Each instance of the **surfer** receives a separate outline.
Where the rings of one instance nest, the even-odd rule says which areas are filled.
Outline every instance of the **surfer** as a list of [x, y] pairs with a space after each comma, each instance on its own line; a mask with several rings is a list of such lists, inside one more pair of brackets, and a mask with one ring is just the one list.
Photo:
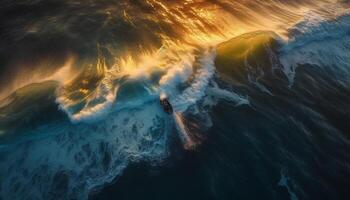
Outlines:
[[167, 98], [160, 98], [160, 104], [162, 105], [163, 109], [167, 114], [171, 114], [173, 113], [173, 109], [170, 103]]

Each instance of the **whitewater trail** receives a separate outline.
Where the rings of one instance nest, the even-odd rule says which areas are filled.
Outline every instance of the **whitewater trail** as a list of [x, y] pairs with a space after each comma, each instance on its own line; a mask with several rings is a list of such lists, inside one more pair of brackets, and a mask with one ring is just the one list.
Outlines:
[[[141, 97], [131, 98], [122, 102], [119, 98], [119, 93], [124, 84], [115, 80], [119, 77], [105, 70], [101, 81], [97, 84], [93, 94], [83, 99], [67, 98], [58, 95], [57, 101], [64, 112], [68, 114], [70, 121], [56, 121], [34, 129], [20, 130], [31, 138], [7, 146], [0, 145], [0, 199], [48, 199], [88, 199], [89, 194], [93, 190], [111, 182], [120, 176], [128, 165], [132, 162], [146, 161], [152, 164], [157, 164], [169, 156], [169, 136], [175, 125], [185, 148], [191, 149], [198, 144], [192, 136], [185, 119], [187, 113], [194, 114], [191, 108], [196, 107], [202, 109], [200, 104], [211, 106], [216, 104], [218, 99], [226, 100], [236, 106], [249, 104], [249, 100], [231, 90], [223, 89], [212, 83], [215, 72], [215, 50], [211, 48], [206, 49], [184, 50], [175, 48], [174, 52], [168, 52], [161, 48], [162, 55], [148, 56], [149, 63], [134, 67], [135, 71], [127, 71], [134, 80], [145, 80], [148, 84], [149, 94]], [[294, 27], [299, 34], [285, 44], [278, 56], [290, 81], [294, 79], [296, 66], [300, 64], [313, 64], [318, 65], [341, 66], [337, 72], [347, 81], [350, 67], [349, 56], [343, 49], [349, 49], [349, 43], [350, 39], [348, 34], [350, 29], [348, 15], [329, 23], [319, 22], [319, 16], [313, 14], [314, 17], [306, 20]], [[166, 115], [159, 105], [158, 99], [161, 94], [165, 94], [174, 108], [173, 116]], [[293, 194], [287, 178], [282, 173], [280, 185], [286, 187], [293, 197]], [[55, 79], [63, 77], [70, 70], [63, 70], [51, 79], [63, 82], [70, 81], [72, 77], [66, 80]], [[159, 73], [159, 80], [151, 82], [149, 77], [155, 68]], [[45, 30], [57, 30], [47, 23], [42, 23]], [[178, 23], [182, 25], [188, 15], [184, 15]], [[204, 112], [209, 116], [210, 108], [203, 108]], [[134, 29], [142, 34], [147, 32], [143, 29]], [[82, 107], [79, 111], [75, 108], [80, 102]], [[56, 27], [58, 18], [54, 16], [53, 21]], [[86, 38], [82, 37], [82, 44], [86, 45]], [[145, 20], [139, 20], [138, 25], [144, 24]], [[169, 27], [176, 25], [170, 20]], [[189, 25], [196, 21], [189, 20]], [[80, 30], [75, 26], [69, 26], [75, 29]], [[61, 17], [65, 22], [67, 17]], [[189, 31], [194, 26], [188, 26]], [[86, 26], [85, 22], [79, 24]], [[252, 10], [248, 6], [246, 10]], [[117, 17], [116, 22], [120, 25]], [[80, 16], [86, 18], [85, 14]], [[190, 34], [195, 35], [197, 31]], [[112, 25], [107, 27], [116, 27]], [[119, 44], [116, 49], [120, 48]]]
[[[177, 71], [171, 70], [161, 79], [160, 83], [162, 84], [161, 92], [161, 97], [174, 96], [175, 93], [179, 94], [174, 98], [169, 99], [174, 109], [173, 117], [182, 142], [185, 149], [192, 149], [196, 146], [196, 142], [192, 139], [190, 133], [185, 124], [183, 114], [187, 109], [195, 104], [205, 96], [205, 92], [215, 72], [214, 60], [216, 54], [214, 49], [209, 48], [204, 51], [204, 53], [196, 60], [193, 59], [191, 64], [186, 63], [182, 69], [183, 70], [175, 69]], [[179, 83], [184, 82], [181, 80], [187, 80], [190, 76], [189, 72], [193, 72], [194, 77], [192, 81], [187, 88], [180, 93], [177, 93], [174, 89], [176, 85], [171, 85], [174, 87], [169, 87], [169, 83]], [[195, 73], [192, 67], [198, 64], [199, 69]]]
[[180, 138], [183, 143], [185, 149], [189, 150], [194, 148], [196, 145], [196, 144], [191, 137], [189, 132], [184, 123], [184, 119], [181, 113], [174, 113], [173, 116], [175, 120], [177, 129], [180, 134]]
[[[0, 149], [2, 155], [5, 155], [0, 162], [8, 164], [0, 166], [0, 177], [5, 177], [0, 184], [3, 194], [14, 198], [52, 199], [56, 197], [82, 199], [87, 199], [90, 192], [95, 189], [112, 181], [121, 174], [130, 162], [147, 161], [155, 164], [169, 155], [168, 144], [169, 134], [175, 125], [185, 148], [191, 150], [199, 143], [192, 138], [185, 122], [185, 114], [200, 101], [206, 97], [210, 83], [215, 73], [214, 59], [216, 52], [212, 49], [207, 49], [195, 58], [192, 52], [182, 56], [183, 60], [177, 60], [176, 65], [170, 65], [160, 79], [158, 87], [154, 86], [140, 98], [133, 99], [120, 102], [117, 97], [122, 85], [113, 85], [116, 76], [107, 75], [98, 87], [96, 99], [101, 99], [99, 107], [85, 107], [86, 115], [82, 112], [71, 116], [71, 121], [52, 124], [33, 130], [29, 135], [43, 135], [43, 137], [22, 142], [17, 145]], [[168, 118], [159, 105], [158, 99], [163, 89], [170, 96], [169, 100], [174, 109], [173, 121]], [[57, 184], [61, 179], [65, 180], [62, 191], [57, 189]], [[224, 98], [240, 98], [235, 96], [231, 97], [226, 90]], [[186, 86], [182, 90], [177, 88], [182, 84]], [[89, 122], [88, 124], [76, 123], [78, 122]], [[144, 86], [142, 80], [139, 84]], [[16, 180], [15, 184], [11, 180]], [[136, 91], [136, 95], [140, 92]]]
[[178, 96], [171, 102], [177, 112], [183, 112], [187, 110], [190, 106], [194, 105], [197, 101], [201, 99], [205, 96], [205, 92], [209, 84], [209, 83], [215, 72], [215, 67], [214, 63], [216, 55], [215, 49], [207, 49], [203, 54], [198, 60], [199, 68], [195, 74], [195, 76], [192, 82], [189, 87], [188, 87]]

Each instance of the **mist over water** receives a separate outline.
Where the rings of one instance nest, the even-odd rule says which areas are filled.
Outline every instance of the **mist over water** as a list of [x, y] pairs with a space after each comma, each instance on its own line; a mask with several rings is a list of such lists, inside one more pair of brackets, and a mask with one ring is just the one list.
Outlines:
[[[141, 199], [320, 199], [347, 199], [350, 174], [349, 142], [350, 98], [350, 19], [348, 2], [331, 0], [263, 1], [203, 0], [170, 1], [108, 0], [73, 1], [43, 0], [0, 0], [0, 130], [0, 199]], [[166, 114], [158, 100], [166, 97], [174, 109], [174, 114]]]

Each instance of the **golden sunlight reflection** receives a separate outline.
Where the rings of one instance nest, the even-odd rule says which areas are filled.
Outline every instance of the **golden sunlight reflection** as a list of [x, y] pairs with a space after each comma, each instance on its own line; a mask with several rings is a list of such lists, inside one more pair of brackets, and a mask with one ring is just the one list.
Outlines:
[[[128, 3], [123, 4], [123, 9], [116, 5], [112, 4], [106, 7], [102, 7], [103, 13], [107, 13], [106, 23], [104, 26], [114, 26], [107, 23], [108, 22], [122, 18], [125, 22], [130, 24], [134, 27], [138, 28], [142, 25], [147, 27], [146, 21], [156, 24], [159, 30], [154, 32], [155, 36], [159, 38], [162, 46], [160, 48], [155, 45], [151, 45], [144, 49], [140, 43], [140, 49], [129, 50], [129, 55], [126, 50], [122, 54], [118, 53], [114, 54], [116, 62], [113, 70], [120, 71], [120, 68], [132, 77], [136, 77], [142, 74], [148, 74], [154, 69], [165, 64], [156, 62], [167, 62], [161, 59], [163, 49], [169, 48], [173, 51], [186, 49], [188, 45], [194, 46], [201, 45], [214, 45], [220, 43], [238, 35], [249, 32], [259, 30], [266, 30], [273, 31], [287, 39], [287, 30], [296, 23], [303, 19], [305, 15], [314, 10], [319, 14], [329, 17], [335, 16], [345, 9], [337, 4], [335, 0], [310, 0], [297, 3], [289, 2], [282, 2], [275, 0], [269, 0], [261, 2], [251, 1], [233, 1], [225, 0], [209, 1], [201, 0], [171, 1], [149, 0], [140, 4], [151, 9], [148, 13], [137, 9], [132, 5]], [[69, 76], [69, 69], [65, 69], [49, 77], [54, 80], [59, 79], [60, 82], [65, 82]], [[25, 81], [19, 77], [15, 77], [24, 84], [14, 84], [21, 86], [32, 82], [36, 82], [42, 80], [33, 74], [33, 80]], [[120, 49], [119, 45], [115, 46], [111, 41], [109, 49], [113, 55], [114, 49]], [[97, 73], [104, 73], [98, 70]], [[146, 35], [151, 33], [145, 32]]]
[[76, 76], [76, 70], [73, 69], [73, 65], [74, 65], [76, 59], [74, 56], [70, 56], [62, 67], [52, 75], [42, 80], [38, 80], [36, 81], [40, 82], [48, 80], [53, 80], [58, 82], [63, 85], [68, 83], [72, 81]]
[[[75, 61], [76, 61], [76, 57], [70, 54], [62, 66], [58, 67], [57, 66], [58, 70], [54, 71], [51, 75], [47, 75], [47, 72], [44, 72], [43, 68], [44, 70], [49, 64], [50, 66], [50, 62], [45, 61], [39, 64], [38, 69], [34, 73], [23, 71], [17, 76], [16, 76], [14, 81], [4, 90], [0, 92], [0, 99], [4, 98], [12, 92], [27, 85], [29, 85], [35, 83], [39, 83], [50, 80], [56, 81], [63, 85], [70, 83], [77, 75], [77, 71], [74, 67]], [[21, 64], [25, 66], [27, 64]]]
[[17, 75], [13, 84], [8, 86], [6, 90], [1, 91], [0, 96], [4, 97], [12, 91], [29, 84], [49, 80], [55, 80], [62, 84], [58, 91], [58, 101], [62, 107], [78, 118], [85, 117], [101, 108], [109, 107], [116, 100], [118, 88], [124, 79], [133, 79], [148, 78], [156, 72], [162, 73], [158, 87], [165, 85], [176, 76], [180, 74], [192, 73], [192, 65], [195, 60], [194, 52], [201, 48], [213, 46], [228, 40], [235, 36], [258, 30], [267, 30], [275, 32], [284, 39], [288, 39], [288, 29], [307, 16], [317, 11], [317, 14], [331, 18], [347, 10], [334, 0], [311, 0], [294, 3], [290, 1], [283, 3], [277, 0], [255, 1], [247, 1], [217, 0], [213, 1], [199, 0], [173, 1], [148, 0], [139, 2], [137, 6], [128, 1], [113, 4], [107, 3], [96, 7], [96, 13], [107, 16], [102, 21], [101, 33], [108, 33], [101, 44], [98, 40], [93, 41], [90, 47], [97, 46], [89, 56], [80, 56], [87, 52], [77, 53], [78, 56], [70, 56], [60, 68], [48, 76], [40, 72], [46, 68], [40, 66], [34, 71], [22, 74], [31, 74], [31, 79], [27, 76]]

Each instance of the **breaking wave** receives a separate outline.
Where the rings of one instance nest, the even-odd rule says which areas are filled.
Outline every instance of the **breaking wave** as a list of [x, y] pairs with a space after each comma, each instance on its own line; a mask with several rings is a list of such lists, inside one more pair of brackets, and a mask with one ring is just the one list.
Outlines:
[[[169, 154], [169, 136], [174, 130], [174, 125], [181, 132], [185, 145], [190, 146], [196, 143], [186, 127], [185, 116], [189, 113], [196, 115], [194, 107], [213, 107], [221, 100], [228, 101], [235, 106], [250, 105], [249, 97], [231, 88], [221, 88], [214, 80], [222, 78], [216, 74], [216, 47], [183, 46], [172, 49], [161, 48], [157, 51], [150, 53], [138, 62], [127, 60], [121, 60], [114, 65], [108, 66], [106, 59], [100, 56], [96, 65], [85, 67], [81, 74], [69, 83], [57, 86], [56, 101], [69, 119], [42, 125], [24, 134], [33, 136], [21, 141], [2, 145], [0, 149], [0, 189], [2, 197], [10, 199], [87, 199], [90, 192], [116, 179], [131, 162], [148, 161], [152, 164], [161, 163]], [[328, 21], [315, 14], [290, 29], [289, 40], [284, 42], [273, 59], [278, 60], [283, 71], [290, 82], [294, 81], [297, 66], [308, 64], [320, 66], [336, 66], [338, 70], [330, 70], [343, 78], [338, 80], [344, 84], [349, 84], [350, 57], [344, 49], [349, 49], [349, 15], [344, 15], [333, 21]], [[164, 113], [158, 102], [161, 95], [168, 97], [175, 110], [174, 116]], [[280, 184], [286, 187], [291, 194], [288, 184], [282, 173]], [[260, 90], [273, 94], [261, 84]], [[206, 113], [206, 117], [210, 119], [210, 114]]]
[[346, 49], [349, 48], [350, 39], [349, 35], [350, 29], [349, 20], [350, 22], [350, 16], [347, 12], [333, 20], [327, 19], [315, 13], [309, 13], [305, 20], [299, 23], [290, 29], [290, 37], [287, 43], [280, 51], [280, 60], [285, 74], [293, 85], [293, 83], [297, 66], [309, 64], [315, 66], [327, 66], [329, 71], [341, 80], [348, 79], [343, 75], [347, 76], [350, 72], [350, 65], [348, 61], [350, 57]]
[[[113, 180], [120, 175], [129, 162], [133, 162], [145, 160], [155, 164], [162, 161], [168, 154], [168, 140], [173, 126], [182, 127], [179, 131], [187, 129], [180, 118], [181, 113], [186, 112], [187, 108], [193, 105], [204, 97], [209, 83], [215, 72], [214, 62], [215, 53], [211, 48], [196, 55], [189, 53], [184, 61], [176, 62], [178, 64], [162, 67], [163, 71], [153, 86], [150, 82], [130, 80], [117, 85], [107, 86], [116, 78], [111, 76], [105, 76], [96, 89], [94, 99], [102, 98], [102, 100], [90, 107], [88, 102], [79, 112], [74, 114], [70, 113], [71, 105], [68, 100], [62, 100], [63, 96], [58, 96], [57, 101], [62, 109], [69, 115], [71, 123], [66, 121], [45, 125], [26, 134], [35, 136], [16, 144], [1, 147], [2, 163], [8, 163], [0, 166], [0, 177], [5, 177], [4, 173], [8, 174], [1, 184], [1, 190], [7, 197], [22, 198], [50, 199], [60, 197], [65, 198], [86, 199], [91, 191]], [[174, 106], [176, 113], [174, 118], [164, 113], [159, 105], [159, 96], [164, 91], [166, 92]], [[192, 142], [190, 136], [186, 135], [185, 147]], [[123, 87], [127, 87], [128, 94], [123, 93]], [[134, 92], [129, 87], [136, 87]], [[185, 84], [180, 89], [181, 84]]]
[[97, 124], [85, 125], [76, 125], [68, 123], [53, 124], [42, 127], [30, 134], [50, 135], [50, 137], [39, 138], [11, 146], [3, 146], [1, 153], [2, 157], [1, 161], [8, 164], [0, 166], [2, 179], [0, 192], [8, 198], [17, 199], [31, 198], [36, 199], [55, 199], [59, 198], [70, 199], [87, 199], [89, 192], [97, 187], [110, 182], [120, 174], [130, 161], [148, 160], [155, 164], [168, 154], [167, 141], [170, 130], [169, 122], [159, 109], [157, 103], [152, 103], [136, 109], [130, 109], [113, 113]]

